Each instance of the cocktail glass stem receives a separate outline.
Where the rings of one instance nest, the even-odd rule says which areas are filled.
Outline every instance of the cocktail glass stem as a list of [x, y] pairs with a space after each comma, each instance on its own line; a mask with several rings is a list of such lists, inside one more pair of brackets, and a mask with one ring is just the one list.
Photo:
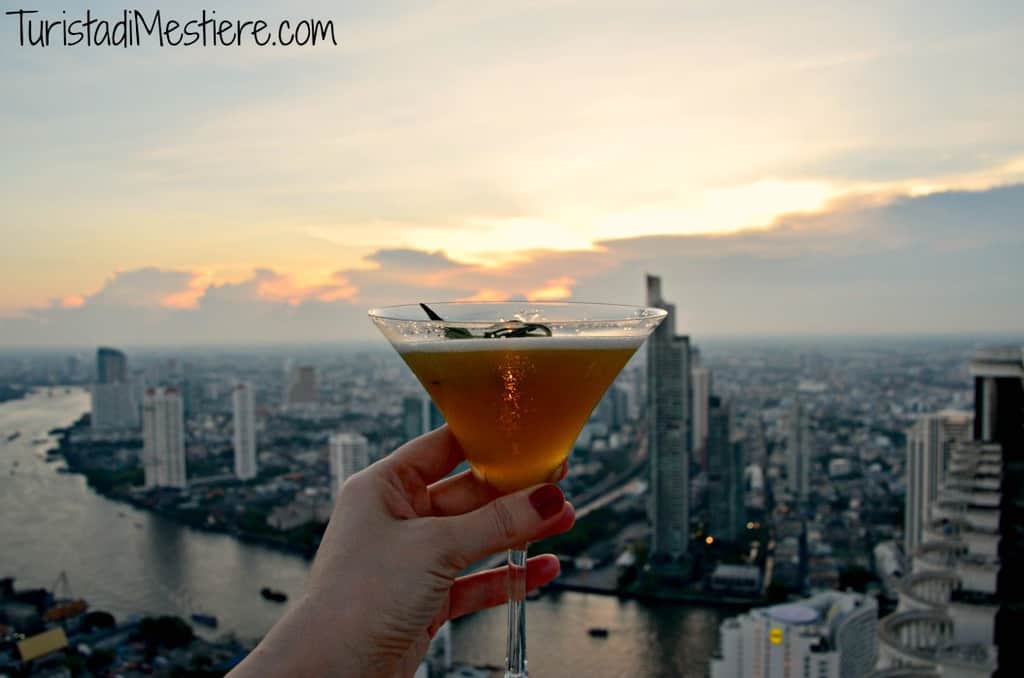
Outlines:
[[508, 554], [508, 638], [505, 678], [525, 678], [527, 674], [525, 609], [527, 544], [519, 548], [509, 549]]

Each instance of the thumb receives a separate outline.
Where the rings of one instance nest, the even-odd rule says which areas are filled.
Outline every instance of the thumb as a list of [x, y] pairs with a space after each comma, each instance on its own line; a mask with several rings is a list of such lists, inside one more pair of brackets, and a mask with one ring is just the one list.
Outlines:
[[439, 543], [448, 561], [468, 565], [485, 556], [499, 551], [524, 545], [526, 542], [566, 531], [573, 525], [575, 519], [573, 509], [558, 486], [553, 484], [544, 484], [501, 497], [467, 514], [442, 519], [444, 526], [444, 534]]

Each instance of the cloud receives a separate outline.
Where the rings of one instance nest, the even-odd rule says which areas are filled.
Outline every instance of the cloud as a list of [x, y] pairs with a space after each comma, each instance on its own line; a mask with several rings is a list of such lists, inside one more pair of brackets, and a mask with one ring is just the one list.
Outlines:
[[[563, 298], [641, 304], [643, 275], [648, 272], [662, 275], [666, 297], [678, 304], [681, 330], [695, 335], [738, 334], [964, 332], [1024, 331], [1019, 295], [1024, 283], [1024, 184], [977, 192], [950, 192], [919, 197], [862, 196], [837, 203], [822, 213], [785, 215], [769, 227], [721, 235], [654, 236], [600, 241], [594, 249], [570, 251], [537, 250], [495, 267], [457, 261], [443, 252], [400, 248], [382, 249], [367, 255], [359, 267], [341, 269], [318, 279], [300, 281], [288, 273], [260, 267], [241, 280], [218, 282], [207, 272], [145, 268], [112, 275], [98, 291], [0, 321], [0, 341], [7, 345], [77, 344], [166, 344], [316, 342], [374, 338], [365, 314], [367, 307], [424, 300], [516, 298], [538, 300]], [[191, 295], [189, 304], [172, 303]]]

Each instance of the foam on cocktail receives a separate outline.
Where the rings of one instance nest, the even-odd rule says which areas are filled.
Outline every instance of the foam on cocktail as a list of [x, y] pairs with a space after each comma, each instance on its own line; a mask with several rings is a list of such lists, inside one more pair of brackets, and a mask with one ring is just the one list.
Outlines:
[[539, 349], [548, 350], [571, 350], [616, 349], [635, 351], [642, 343], [647, 336], [557, 335], [551, 337], [531, 336], [532, 337], [448, 339], [436, 337], [427, 338], [420, 341], [411, 340], [394, 347], [402, 354], [414, 352], [512, 351], [518, 351]]

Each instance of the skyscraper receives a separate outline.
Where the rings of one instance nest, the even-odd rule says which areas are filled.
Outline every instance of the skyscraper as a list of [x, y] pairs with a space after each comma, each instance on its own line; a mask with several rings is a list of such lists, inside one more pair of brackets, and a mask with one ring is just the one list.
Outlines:
[[1013, 670], [1024, 665], [1024, 647], [1017, 638], [1018, 631], [1024, 627], [1024, 577], [1019, 576], [1024, 570], [1024, 478], [1024, 347], [1006, 347], [978, 351], [969, 367], [974, 380], [975, 406], [973, 434], [976, 440], [998, 444], [1001, 450], [1002, 459], [998, 556], [1002, 565], [998, 575], [997, 596], [1002, 605], [995, 626], [995, 643], [998, 649], [999, 676], [1020, 675]]
[[248, 480], [254, 478], [258, 472], [256, 445], [255, 414], [254, 407], [254, 394], [251, 384], [242, 382], [236, 385], [233, 391], [233, 409], [234, 431], [233, 441], [234, 449], [234, 468], [235, 476], [241, 480]]
[[428, 394], [424, 392], [418, 396], [409, 396], [403, 399], [403, 432], [406, 440], [410, 440], [439, 427], [445, 423], [444, 417]]
[[183, 488], [187, 486], [186, 474], [185, 436], [182, 398], [175, 388], [152, 388], [147, 390], [144, 400], [143, 411], [143, 459], [146, 487], [170, 487]]
[[731, 440], [731, 413], [728, 403], [722, 403], [718, 397], [711, 396], [710, 403], [707, 451], [708, 477], [708, 533], [717, 540], [738, 541], [745, 535], [744, 476], [743, 448], [740, 442]]
[[403, 435], [405, 440], [410, 440], [424, 433], [425, 429], [425, 422], [423, 402], [421, 396], [408, 396], [402, 399], [402, 406]]
[[811, 461], [810, 457], [811, 451], [809, 428], [806, 411], [799, 398], [795, 398], [788, 419], [787, 450], [787, 477], [789, 491], [797, 501], [804, 502], [808, 499]]
[[691, 375], [693, 398], [692, 417], [693, 434], [692, 438], [693, 450], [702, 469], [708, 470], [708, 460], [706, 447], [708, 434], [709, 401], [712, 385], [711, 369], [696, 366], [691, 369]]
[[971, 417], [967, 413], [944, 412], [922, 415], [907, 432], [906, 485], [904, 544], [904, 553], [912, 555], [921, 542], [922, 529], [928, 520], [928, 510], [937, 496], [940, 484], [944, 479], [952, 445], [969, 439], [970, 432], [968, 426]]
[[675, 306], [662, 299], [660, 277], [647, 275], [647, 305], [665, 309], [669, 314], [647, 340], [648, 447], [651, 472], [650, 480], [652, 531], [651, 554], [654, 562], [677, 559], [686, 554], [689, 544], [689, 466], [690, 450], [689, 421], [690, 415], [689, 392], [689, 338], [675, 335]]
[[97, 351], [97, 383], [101, 384], [118, 383], [123, 383], [127, 381], [127, 361], [124, 353], [116, 349], [105, 347], [100, 347]]
[[341, 432], [329, 436], [329, 458], [332, 498], [336, 498], [338, 492], [346, 479], [365, 468], [369, 465], [369, 448], [367, 439], [363, 435], [353, 432]]
[[732, 678], [752, 676], [763, 678], [862, 678], [870, 672], [877, 655], [876, 629], [878, 608], [874, 598], [862, 594], [826, 592], [798, 602], [754, 609], [747, 613], [728, 619], [721, 624], [720, 656], [711, 661], [711, 678]]
[[290, 367], [285, 393], [285, 405], [291, 407], [300, 407], [314, 405], [318, 402], [318, 391], [316, 370], [314, 366], [306, 365]]
[[100, 430], [114, 430], [136, 428], [139, 424], [138, 403], [134, 396], [133, 388], [128, 378], [126, 357], [122, 352], [112, 348], [102, 347], [97, 350], [97, 379], [90, 390], [91, 402], [91, 427]]
[[912, 468], [908, 462], [908, 512], [914, 510], [912, 492], [927, 492], [933, 479], [938, 476], [938, 488], [926, 510], [920, 511], [923, 523], [918, 545], [907, 554], [911, 567], [900, 583], [898, 611], [882, 620], [879, 629], [881, 670], [913, 664], [934, 674], [968, 676], [1018, 676], [1024, 663], [1024, 649], [1016, 636], [1024, 623], [1024, 580], [1019, 576], [1024, 566], [1024, 433], [1024, 350], [1017, 348], [980, 349], [969, 364], [975, 391], [972, 440], [961, 442], [966, 419], [954, 418], [947, 433], [939, 435], [934, 424], [916, 433], [934, 444], [920, 444], [916, 452], [920, 458], [941, 459], [944, 438], [948, 443], [948, 461], [935, 472], [923, 463]]

